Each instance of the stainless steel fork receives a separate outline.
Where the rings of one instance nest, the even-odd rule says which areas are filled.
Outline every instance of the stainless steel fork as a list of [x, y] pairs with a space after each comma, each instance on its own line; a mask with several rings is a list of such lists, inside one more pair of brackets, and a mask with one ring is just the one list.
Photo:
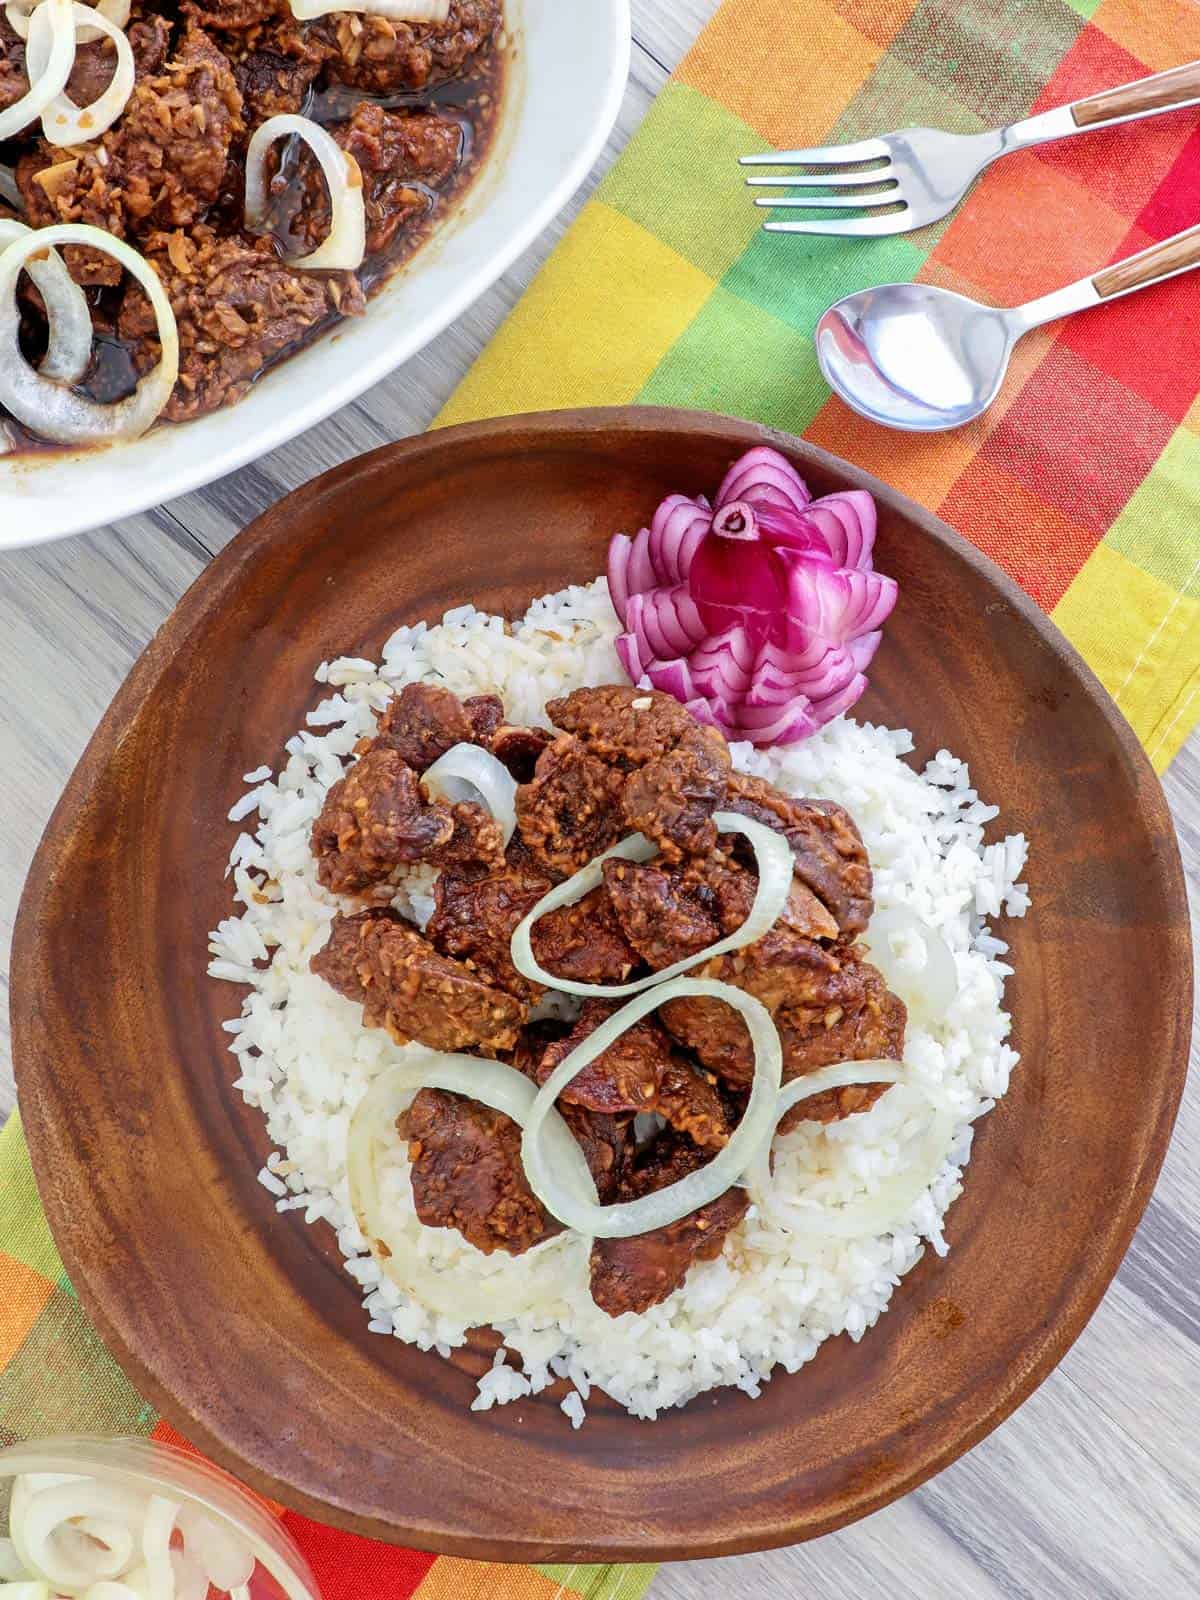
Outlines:
[[904, 233], [938, 220], [954, 209], [983, 170], [1003, 155], [1076, 134], [1200, 104], [1200, 62], [1193, 62], [1053, 109], [995, 131], [961, 135], [925, 128], [906, 129], [850, 144], [742, 156], [741, 165], [815, 168], [796, 176], [749, 177], [748, 185], [800, 188], [803, 194], [758, 198], [759, 207], [857, 211], [865, 215], [767, 221], [764, 229], [773, 232], [871, 237]]

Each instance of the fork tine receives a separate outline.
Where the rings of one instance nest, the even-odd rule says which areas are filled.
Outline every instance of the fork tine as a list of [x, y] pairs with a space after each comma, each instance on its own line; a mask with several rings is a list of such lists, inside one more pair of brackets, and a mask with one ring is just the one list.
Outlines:
[[755, 199], [756, 206], [766, 209], [806, 208], [811, 210], [820, 208], [839, 209], [877, 209], [882, 206], [894, 205], [903, 198], [898, 185], [894, 185], [888, 190], [873, 194], [781, 196]]
[[890, 148], [883, 139], [874, 138], [838, 146], [816, 147], [788, 151], [756, 153], [739, 158], [740, 164], [747, 166], [837, 165], [890, 157]]
[[863, 187], [884, 182], [894, 181], [894, 170], [890, 163], [886, 166], [865, 171], [840, 173], [832, 172], [813, 174], [802, 174], [789, 177], [783, 176], [749, 177], [744, 180], [746, 185], [752, 187], [806, 188], [849, 187]]
[[866, 217], [764, 222], [764, 231], [780, 233], [869, 237], [879, 237], [911, 231], [912, 223], [908, 206], [901, 212]]

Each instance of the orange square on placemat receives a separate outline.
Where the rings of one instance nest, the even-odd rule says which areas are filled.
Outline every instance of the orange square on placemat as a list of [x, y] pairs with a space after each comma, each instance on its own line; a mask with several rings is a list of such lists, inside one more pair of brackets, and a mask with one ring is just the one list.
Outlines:
[[1046, 162], [1014, 156], [995, 165], [963, 205], [934, 251], [937, 260], [961, 273], [987, 297], [1006, 307], [1032, 299], [1081, 277], [1108, 261], [1127, 231], [1130, 222], [1067, 175]]
[[53, 1293], [53, 1285], [39, 1273], [3, 1253], [0, 1257], [0, 1276], [4, 1284], [4, 1295], [0, 1302], [0, 1367], [7, 1366], [22, 1345]]
[[777, 147], [820, 143], [871, 72], [881, 54], [881, 48], [867, 39], [825, 0], [810, 0], [790, 19], [773, 0], [728, 0], [679, 68], [676, 79], [711, 97]]

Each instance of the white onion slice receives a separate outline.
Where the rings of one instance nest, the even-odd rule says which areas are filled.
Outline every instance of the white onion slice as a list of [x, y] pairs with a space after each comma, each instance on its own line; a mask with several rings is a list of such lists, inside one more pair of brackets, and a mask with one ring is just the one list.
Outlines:
[[293, 16], [301, 21], [336, 12], [354, 12], [381, 16], [393, 21], [440, 25], [449, 20], [450, 0], [289, 0]]
[[0, 1600], [54, 1600], [49, 1585], [39, 1581], [22, 1580], [13, 1582], [0, 1582]]
[[[422, 774], [421, 781], [432, 794], [450, 801], [481, 798], [486, 808], [501, 828], [503, 841], [506, 848], [516, 828], [516, 780], [495, 755], [477, 745], [461, 743], [451, 748]], [[475, 793], [462, 793], [464, 785]]]
[[143, 1600], [140, 1592], [123, 1581], [102, 1580], [85, 1591], [82, 1600]]
[[[864, 939], [874, 963], [882, 973], [889, 987], [904, 1000], [909, 1010], [929, 1020], [943, 1018], [958, 994], [958, 974], [953, 953], [938, 933], [904, 906], [875, 911]], [[924, 957], [917, 966], [909, 961], [903, 948], [915, 943]]]
[[[170, 398], [178, 373], [179, 346], [176, 321], [162, 283], [152, 266], [127, 244], [102, 230], [85, 224], [56, 224], [15, 240], [0, 255], [0, 403], [31, 431], [59, 443], [79, 445], [133, 439], [148, 429]], [[19, 348], [19, 313], [16, 297], [17, 280], [27, 261], [45, 248], [67, 244], [90, 245], [118, 261], [144, 288], [155, 314], [161, 349], [160, 362], [140, 380], [134, 393], [113, 405], [99, 404], [35, 372], [24, 359]], [[45, 6], [57, 5], [58, 0], [42, 0]]]
[[[6, 19], [14, 32], [23, 40], [28, 40], [31, 16], [44, 0], [8, 0], [5, 10]], [[131, 0], [99, 0], [99, 5], [88, 7], [123, 31], [128, 23], [131, 12]], [[101, 36], [101, 29], [90, 19], [76, 27], [76, 44], [92, 42]]]
[[171, 1538], [180, 1507], [179, 1503], [159, 1495], [152, 1495], [142, 1528], [142, 1547], [152, 1600], [175, 1600], [175, 1576], [171, 1558]]
[[[833, 1208], [823, 1201], [805, 1203], [802, 1197], [781, 1194], [770, 1168], [770, 1144], [763, 1145], [748, 1176], [751, 1195], [765, 1217], [795, 1233], [812, 1238], [852, 1239], [886, 1234], [901, 1225], [947, 1161], [955, 1124], [951, 1114], [935, 1105], [930, 1123], [907, 1170], [881, 1182], [870, 1198]], [[777, 1101], [775, 1121], [804, 1100], [833, 1088], [881, 1083], [902, 1084], [924, 1093], [921, 1085], [905, 1074], [895, 1061], [881, 1060], [836, 1063], [791, 1081], [781, 1091]]]
[[177, 1527], [182, 1537], [185, 1551], [196, 1560], [213, 1586], [224, 1591], [230, 1591], [249, 1584], [255, 1565], [254, 1553], [232, 1528], [194, 1503], [182, 1505], [177, 1521]]
[[[782, 1052], [778, 1032], [766, 1007], [752, 995], [725, 983], [681, 977], [668, 981], [637, 997], [593, 1031], [556, 1069], [541, 1088], [525, 1124], [522, 1153], [529, 1184], [543, 1205], [567, 1226], [589, 1237], [618, 1238], [648, 1232], [678, 1220], [725, 1193], [768, 1145], [778, 1114], [776, 1108], [782, 1073]], [[573, 1079], [636, 1022], [669, 1000], [695, 996], [723, 1001], [740, 1013], [750, 1033], [754, 1052], [754, 1075], [748, 1107], [728, 1143], [711, 1162], [668, 1187], [635, 1200], [600, 1205], [582, 1152], [560, 1120], [572, 1147], [569, 1152], [545, 1137], [545, 1126], [557, 1098]]]
[[[96, 100], [81, 108], [62, 90], [42, 113], [42, 127], [45, 138], [50, 144], [61, 147], [81, 144], [97, 137], [112, 126], [125, 109], [134, 88], [136, 68], [132, 49], [124, 33], [100, 11], [76, 2], [73, 13], [77, 40], [86, 32], [102, 34], [114, 43], [116, 59], [110, 82]], [[40, 7], [31, 22], [27, 50], [27, 68], [31, 79], [44, 71], [49, 57], [50, 41], [48, 31], [41, 23]]]
[[25, 1579], [27, 1575], [26, 1570], [17, 1553], [16, 1548], [11, 1539], [0, 1537], [0, 1582], [11, 1582]]
[[197, 1560], [185, 1550], [173, 1549], [168, 1554], [173, 1573], [175, 1600], [207, 1600], [210, 1585], [206, 1572]]
[[720, 833], [740, 833], [748, 839], [755, 853], [758, 870], [758, 886], [750, 912], [741, 927], [704, 950], [637, 981], [621, 985], [584, 984], [560, 978], [542, 968], [532, 952], [532, 929], [543, 914], [575, 903], [602, 882], [602, 863], [611, 857], [645, 862], [657, 854], [657, 848], [640, 834], [632, 834], [544, 896], [515, 930], [511, 940], [511, 959], [520, 974], [543, 985], [571, 995], [618, 998], [634, 995], [664, 982], [718, 956], [755, 942], [771, 928], [785, 908], [791, 887], [794, 863], [791, 849], [783, 835], [762, 824], [735, 813], [717, 811], [712, 819]]
[[[73, 280], [58, 252], [49, 250], [44, 260], [30, 260], [25, 269], [41, 293], [47, 315], [49, 336], [47, 351], [38, 369], [44, 377], [73, 384], [84, 374], [90, 357], [93, 333], [90, 309], [83, 289]], [[0, 219], [0, 254], [11, 243], [33, 231], [14, 219]]]
[[331, 225], [329, 235], [319, 247], [309, 254], [283, 258], [292, 266], [310, 270], [342, 269], [353, 270], [360, 266], [365, 254], [365, 210], [361, 172], [355, 159], [341, 148], [327, 131], [311, 119], [297, 114], [282, 114], [268, 119], [255, 131], [247, 150], [245, 165], [245, 225], [251, 233], [266, 232], [270, 197], [266, 163], [269, 149], [279, 139], [295, 133], [304, 139], [320, 164], [327, 184], [331, 208]]
[[[541, 1272], [529, 1271], [530, 1255], [523, 1256], [525, 1287], [515, 1292], [511, 1276], [502, 1269], [470, 1284], [459, 1270], [439, 1271], [403, 1234], [391, 1232], [382, 1199], [381, 1158], [397, 1144], [396, 1120], [421, 1088], [435, 1088], [473, 1098], [524, 1125], [538, 1096], [536, 1086], [515, 1069], [497, 1061], [433, 1051], [415, 1052], [386, 1070], [374, 1083], [353, 1114], [349, 1130], [347, 1162], [350, 1197], [356, 1220], [383, 1272], [408, 1295], [430, 1309], [461, 1324], [480, 1325], [517, 1316], [564, 1293], [563, 1256], [556, 1253]], [[560, 1159], [580, 1150], [557, 1111], [548, 1116], [546, 1139]], [[584, 1162], [584, 1175], [594, 1197], [594, 1184]]]
[[64, 89], [74, 64], [76, 51], [76, 36], [73, 0], [41, 0], [39, 25], [47, 30], [50, 44], [44, 69], [39, 75], [30, 74], [30, 87], [24, 96], [0, 113], [0, 142], [15, 137], [37, 119]]
[[[10, 1512], [10, 1533], [27, 1571], [62, 1591], [76, 1594], [101, 1579], [119, 1578], [128, 1565], [132, 1546], [110, 1549], [76, 1534], [70, 1524], [87, 1517], [124, 1525], [137, 1533], [146, 1514], [147, 1500], [145, 1494], [89, 1478], [74, 1479], [35, 1490], [18, 1478], [14, 1486]], [[69, 1542], [61, 1536], [65, 1529], [77, 1536]]]

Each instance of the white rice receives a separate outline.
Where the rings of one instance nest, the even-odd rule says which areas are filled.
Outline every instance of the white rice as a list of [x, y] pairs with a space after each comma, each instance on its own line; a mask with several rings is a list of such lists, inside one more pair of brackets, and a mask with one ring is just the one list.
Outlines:
[[[870, 1239], [809, 1242], [767, 1223], [753, 1208], [718, 1260], [697, 1265], [671, 1299], [643, 1314], [610, 1318], [593, 1304], [587, 1289], [586, 1251], [574, 1235], [563, 1235], [520, 1257], [482, 1256], [455, 1231], [423, 1228], [415, 1218], [405, 1153], [399, 1148], [388, 1179], [396, 1229], [407, 1227], [430, 1265], [524, 1286], [532, 1273], [545, 1288], [538, 1312], [499, 1326], [504, 1342], [473, 1403], [479, 1410], [525, 1398], [563, 1377], [573, 1386], [561, 1408], [576, 1428], [593, 1385], [644, 1419], [724, 1384], [755, 1395], [777, 1367], [795, 1373], [834, 1334], [859, 1339], [874, 1324], [927, 1244], [944, 1255], [944, 1214], [960, 1192], [975, 1122], [1005, 1093], [1015, 1062], [1003, 1000], [1007, 945], [988, 930], [984, 918], [1024, 914], [1030, 899], [1019, 881], [1028, 848], [1020, 835], [985, 844], [982, 830], [998, 813], [975, 795], [965, 763], [943, 749], [920, 775], [902, 759], [913, 748], [911, 734], [842, 718], [802, 745], [768, 752], [734, 745], [734, 764], [791, 792], [836, 799], [854, 815], [870, 851], [878, 906], [906, 905], [938, 930], [955, 955], [960, 993], [934, 1030], [909, 1024], [904, 1062], [933, 1104], [952, 1113], [957, 1130], [942, 1172], [894, 1232]], [[439, 681], [460, 694], [499, 693], [512, 720], [545, 723], [544, 702], [582, 685], [624, 680], [612, 643], [619, 628], [603, 580], [537, 600], [514, 628], [466, 606], [448, 614], [440, 625], [402, 628], [385, 644], [382, 663], [348, 658], [321, 664], [315, 677], [331, 690], [286, 745], [287, 759], [274, 780], [265, 766], [246, 776], [253, 788], [229, 813], [235, 823], [258, 815], [233, 845], [228, 872], [239, 909], [212, 934], [210, 975], [251, 986], [239, 1017], [227, 1022], [241, 1095], [264, 1114], [275, 1153], [259, 1175], [281, 1211], [292, 1209], [333, 1229], [348, 1272], [361, 1288], [370, 1329], [447, 1355], [466, 1340], [467, 1327], [416, 1304], [382, 1276], [353, 1219], [347, 1190], [346, 1147], [350, 1114], [374, 1077], [406, 1053], [307, 968], [339, 905], [317, 882], [307, 841], [325, 794], [395, 688], [413, 680]], [[869, 1196], [903, 1165], [929, 1114], [912, 1090], [893, 1089], [869, 1112], [823, 1127], [809, 1124], [777, 1142], [776, 1180], [783, 1188], [840, 1204]], [[430, 913], [430, 873], [412, 878], [395, 903], [423, 923]]]

